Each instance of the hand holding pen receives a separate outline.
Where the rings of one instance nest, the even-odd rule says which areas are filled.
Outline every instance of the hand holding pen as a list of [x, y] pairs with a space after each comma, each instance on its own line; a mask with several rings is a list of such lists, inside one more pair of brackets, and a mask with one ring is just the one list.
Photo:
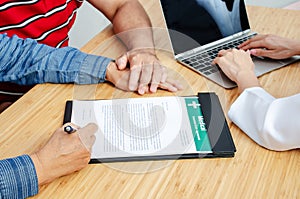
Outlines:
[[85, 167], [89, 163], [91, 154], [91, 150], [93, 145], [95, 141], [95, 134], [97, 130], [97, 125], [92, 123], [85, 126], [81, 128], [76, 125], [71, 123], [67, 123], [62, 127], [57, 129], [46, 144], [41, 149], [30, 155], [31, 158], [35, 166], [39, 185], [42, 185], [50, 182], [59, 177], [72, 173], [81, 169]]
[[[78, 135], [83, 145], [90, 151], [91, 151], [92, 146], [95, 140], [94, 132], [92, 136], [87, 136], [86, 134], [82, 134], [81, 129], [80, 127], [74, 124], [70, 123], [66, 123], [63, 127], [64, 132], [69, 133], [67, 134], [72, 134], [76, 132], [77, 132]], [[93, 125], [95, 125], [94, 123]]]

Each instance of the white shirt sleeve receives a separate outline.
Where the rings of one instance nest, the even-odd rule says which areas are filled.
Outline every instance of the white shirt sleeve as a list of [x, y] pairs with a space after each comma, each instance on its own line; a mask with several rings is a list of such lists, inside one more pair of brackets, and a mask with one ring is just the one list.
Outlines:
[[299, 94], [284, 98], [275, 98], [269, 94], [263, 89], [259, 87], [253, 87], [245, 90], [232, 105], [229, 111], [228, 115], [231, 120], [251, 138], [260, 145], [268, 149], [280, 151], [298, 148], [300, 148], [300, 94]]

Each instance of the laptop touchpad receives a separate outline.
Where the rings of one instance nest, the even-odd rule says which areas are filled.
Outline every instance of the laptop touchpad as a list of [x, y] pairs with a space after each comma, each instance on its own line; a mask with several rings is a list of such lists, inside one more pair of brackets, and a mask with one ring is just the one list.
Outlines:
[[267, 58], [264, 58], [252, 57], [252, 59], [255, 64], [255, 70], [256, 76], [260, 76], [264, 74], [274, 70], [282, 67], [286, 65], [286, 62], [283, 60], [275, 60]]

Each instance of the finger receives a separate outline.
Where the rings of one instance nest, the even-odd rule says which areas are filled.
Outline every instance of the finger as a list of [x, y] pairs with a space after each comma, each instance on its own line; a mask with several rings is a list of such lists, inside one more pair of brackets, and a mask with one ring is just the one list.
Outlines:
[[252, 38], [251, 38], [242, 43], [243, 44], [238, 45], [238, 48], [241, 48], [250, 44], [251, 42], [255, 41], [255, 37], [254, 37]]
[[219, 62], [220, 57], [216, 57], [212, 62], [212, 64], [218, 64]]
[[227, 50], [223, 50], [219, 51], [218, 55], [219, 56], [215, 58], [212, 62], [212, 64], [219, 64], [220, 60], [226, 56], [227, 56], [227, 57], [231, 55], [233, 53], [229, 53], [233, 50], [231, 49]]
[[240, 51], [242, 52], [246, 52], [245, 51], [234, 48], [232, 49], [227, 50], [227, 52], [231, 52], [231, 53], [235, 54]]
[[217, 65], [223, 70], [223, 69], [224, 65], [223, 67], [225, 60], [229, 59], [225, 57], [218, 57], [213, 60], [212, 64], [216, 64]]
[[239, 49], [243, 48], [243, 47], [248, 45], [251, 41], [250, 39], [248, 40], [247, 40], [241, 44], [239, 45], [238, 46]]
[[248, 51], [250, 55], [258, 56], [257, 55], [257, 49], [251, 49], [249, 50], [248, 48], [247, 53]]
[[161, 83], [167, 82], [166, 81], [168, 76], [166, 67], [162, 66], [161, 65], [162, 72]]
[[242, 47], [246, 46], [255, 41], [261, 40], [266, 36], [264, 35], [257, 35], [247, 40], [238, 46], [238, 48], [242, 48]]
[[129, 84], [129, 88], [132, 92], [133, 91], [137, 90], [140, 77], [142, 68], [141, 65], [133, 65], [130, 70], [131, 71], [130, 73]]
[[157, 90], [159, 83], [155, 82], [152, 82], [150, 86], [150, 89], [149, 89], [151, 93], [156, 93], [157, 91]]
[[264, 48], [265, 46], [263, 40], [254, 40], [256, 41], [252, 41], [246, 45], [240, 48], [243, 50], [245, 50], [257, 48]]
[[217, 57], [213, 60], [213, 64], [217, 64], [221, 69], [222, 71], [223, 69], [225, 64], [224, 63], [226, 59], [223, 57]]
[[148, 86], [151, 81], [153, 73], [153, 67], [155, 67], [151, 64], [146, 64], [148, 65], [142, 65], [141, 75], [139, 84], [139, 88], [138, 90], [139, 94], [143, 95], [146, 91], [147, 88], [148, 90]]
[[218, 65], [220, 68], [224, 73], [227, 77], [233, 81], [235, 81], [234, 72], [234, 68], [230, 67], [232, 66], [232, 62], [231, 59], [227, 59], [223, 57], [218, 60]]
[[182, 90], [185, 88], [183, 86], [179, 81], [171, 79], [168, 79], [167, 82], [176, 88], [178, 89], [176, 90]]
[[91, 123], [78, 130], [78, 134], [81, 141], [84, 146], [90, 151], [95, 141], [95, 134], [98, 128], [97, 124]]
[[221, 50], [218, 52], [218, 56], [223, 56], [229, 51], [225, 50]]
[[163, 74], [163, 70], [161, 66], [158, 62], [154, 62], [153, 67], [153, 73], [150, 89], [151, 92], [154, 93], [157, 91], [158, 86], [160, 82], [164, 82], [162, 80]]
[[175, 92], [179, 90], [173, 85], [167, 82], [163, 82], [165, 83], [160, 83], [159, 86], [159, 88], [170, 91], [171, 92]]
[[182, 85], [179, 81], [171, 79], [168, 79], [166, 82], [162, 83], [159, 84], [159, 88], [170, 91], [171, 92], [175, 92], [179, 90], [183, 90], [184, 89]]
[[254, 49], [250, 50], [251, 54], [255, 56], [267, 57], [271, 57], [271, 59], [273, 54], [274, 56], [274, 52], [272, 50], [260, 49]]
[[126, 68], [128, 60], [127, 55], [128, 54], [123, 54], [123, 55], [116, 59], [116, 63], [119, 70], [124, 70]]

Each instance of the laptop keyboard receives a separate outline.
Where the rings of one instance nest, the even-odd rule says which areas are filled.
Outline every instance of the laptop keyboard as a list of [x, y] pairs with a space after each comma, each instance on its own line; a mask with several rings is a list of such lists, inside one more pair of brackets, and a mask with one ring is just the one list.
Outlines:
[[181, 60], [182, 62], [187, 64], [197, 70], [206, 75], [209, 75], [216, 72], [220, 71], [219, 67], [217, 65], [213, 65], [211, 64], [215, 57], [217, 57], [219, 51], [223, 49], [225, 50], [235, 48], [239, 45], [254, 35], [249, 35], [249, 36], [230, 42], [212, 49], [205, 52], [201, 52], [198, 54], [193, 56], [186, 59]]

